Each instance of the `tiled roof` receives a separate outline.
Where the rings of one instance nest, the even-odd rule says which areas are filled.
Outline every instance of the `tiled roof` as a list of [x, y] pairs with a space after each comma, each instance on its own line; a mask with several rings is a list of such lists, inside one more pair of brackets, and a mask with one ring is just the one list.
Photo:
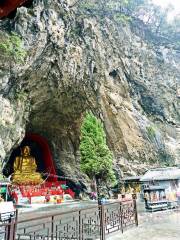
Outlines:
[[180, 179], [180, 168], [176, 167], [169, 167], [167, 168], [160, 168], [149, 170], [144, 174], [145, 175], [141, 177], [140, 181], [144, 181], [159, 180], [171, 180]]

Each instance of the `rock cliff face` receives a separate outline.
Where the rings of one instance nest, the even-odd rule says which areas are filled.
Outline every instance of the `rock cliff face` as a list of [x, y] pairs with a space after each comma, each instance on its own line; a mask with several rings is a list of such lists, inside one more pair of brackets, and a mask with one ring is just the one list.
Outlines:
[[14, 19], [5, 19], [0, 22], [1, 31], [0, 36], [5, 42], [12, 30], [22, 39], [22, 47], [26, 54], [23, 57], [23, 62], [7, 55], [7, 53], [0, 54], [0, 158], [3, 163], [7, 162], [11, 152], [22, 140], [26, 132], [32, 132], [42, 135], [48, 140], [57, 168], [62, 170], [67, 175], [71, 174], [79, 176], [79, 150], [80, 128], [84, 113], [87, 109], [92, 111], [103, 120], [107, 136], [107, 141], [114, 154], [114, 167], [118, 173], [131, 174], [140, 174], [149, 166], [170, 165], [179, 162], [179, 115], [177, 90], [180, 77], [180, 53], [174, 50], [170, 46], [156, 45], [151, 41], [143, 29], [135, 29], [131, 23], [122, 24], [121, 22], [117, 25], [107, 18], [102, 21], [97, 17], [79, 14], [72, 1], [42, 0], [36, 0], [30, 8], [22, 7], [18, 9]]

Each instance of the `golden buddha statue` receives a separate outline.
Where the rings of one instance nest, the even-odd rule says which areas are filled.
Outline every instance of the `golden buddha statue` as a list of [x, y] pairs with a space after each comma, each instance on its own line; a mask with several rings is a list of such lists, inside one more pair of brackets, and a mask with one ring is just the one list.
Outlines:
[[30, 155], [30, 147], [28, 146], [24, 146], [21, 150], [21, 156], [17, 156], [14, 162], [14, 172], [12, 176], [13, 182], [13, 183], [18, 184], [27, 185], [34, 184], [38, 184], [42, 183], [43, 180], [40, 174], [41, 173], [36, 172], [37, 168], [37, 165], [34, 157]]

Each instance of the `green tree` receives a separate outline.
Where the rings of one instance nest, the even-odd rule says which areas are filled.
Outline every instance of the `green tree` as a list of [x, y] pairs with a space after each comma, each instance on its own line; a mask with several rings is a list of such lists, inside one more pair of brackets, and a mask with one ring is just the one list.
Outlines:
[[81, 128], [81, 141], [80, 145], [81, 157], [81, 170], [88, 175], [91, 179], [96, 181], [97, 190], [98, 196], [98, 201], [100, 196], [99, 190], [100, 182], [102, 181], [111, 184], [115, 183], [115, 176], [112, 168], [113, 160], [112, 154], [108, 147], [106, 143], [106, 136], [103, 127], [102, 123], [91, 113], [87, 113]]

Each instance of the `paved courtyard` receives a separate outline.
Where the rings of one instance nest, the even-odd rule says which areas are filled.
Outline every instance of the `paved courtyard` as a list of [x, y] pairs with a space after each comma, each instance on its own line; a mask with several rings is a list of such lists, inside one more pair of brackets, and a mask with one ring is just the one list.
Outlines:
[[109, 236], [108, 240], [180, 240], [180, 211], [169, 210], [167, 211], [162, 211], [151, 213], [146, 212], [142, 213], [140, 213], [139, 218], [139, 226], [133, 228], [126, 231], [122, 235], [120, 232], [115, 234], [111, 236]]

